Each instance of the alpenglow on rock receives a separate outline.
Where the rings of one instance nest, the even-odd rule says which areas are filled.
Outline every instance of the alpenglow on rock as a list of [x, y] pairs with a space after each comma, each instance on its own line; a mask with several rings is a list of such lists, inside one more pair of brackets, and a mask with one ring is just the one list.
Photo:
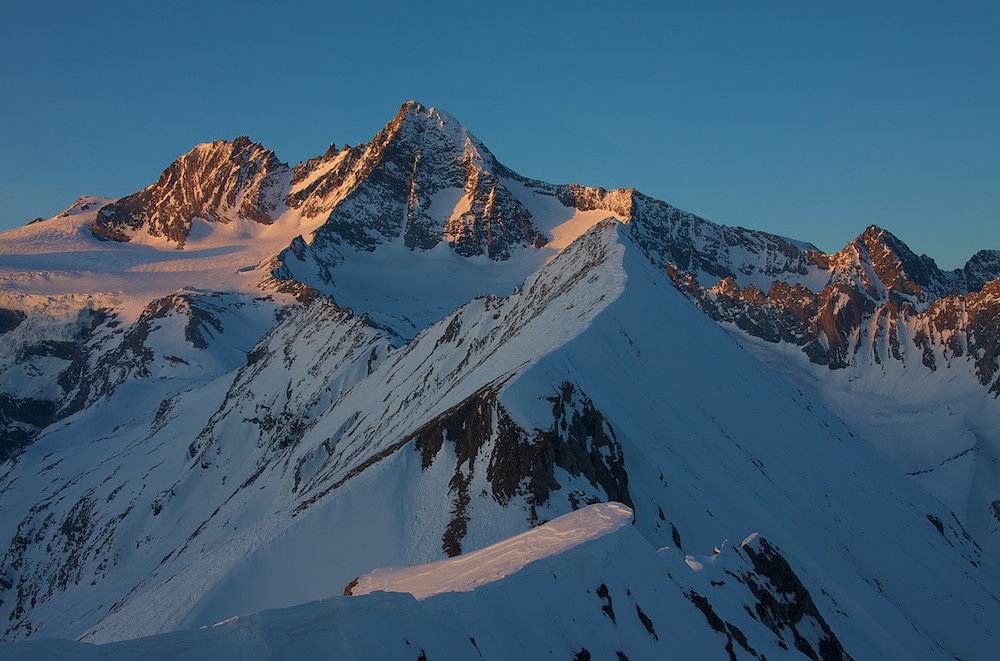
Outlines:
[[169, 166], [155, 184], [101, 208], [92, 226], [93, 235], [97, 238], [128, 242], [136, 232], [144, 231], [154, 237], [161, 237], [182, 247], [187, 242], [194, 218], [223, 224], [241, 218], [267, 226], [283, 207], [282, 195], [291, 176], [288, 166], [279, 162], [273, 152], [243, 136], [231, 142], [221, 141], [199, 145]]

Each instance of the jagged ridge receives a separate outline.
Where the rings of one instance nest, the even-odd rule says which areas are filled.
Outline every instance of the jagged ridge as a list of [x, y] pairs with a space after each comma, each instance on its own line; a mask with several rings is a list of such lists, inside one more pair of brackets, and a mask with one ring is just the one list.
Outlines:
[[101, 208], [92, 227], [94, 237], [118, 241], [128, 241], [137, 231], [144, 230], [154, 237], [162, 237], [183, 247], [195, 219], [225, 223], [241, 218], [264, 225], [272, 223], [283, 202], [284, 189], [291, 174], [287, 165], [280, 162], [272, 151], [244, 136], [231, 142], [221, 141], [199, 145], [169, 166], [155, 184]]

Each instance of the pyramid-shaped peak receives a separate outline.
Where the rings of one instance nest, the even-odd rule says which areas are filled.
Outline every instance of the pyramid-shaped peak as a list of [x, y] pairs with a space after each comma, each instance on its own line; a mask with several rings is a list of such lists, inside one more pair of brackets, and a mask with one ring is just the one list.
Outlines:
[[861, 236], [865, 238], [873, 238], [881, 236], [888, 231], [874, 224], [867, 227], [864, 231]]
[[873, 258], [877, 255], [890, 253], [897, 259], [903, 262], [911, 262], [919, 257], [901, 240], [889, 231], [876, 225], [869, 225], [858, 239], [867, 247]]
[[427, 107], [423, 104], [415, 100], [410, 100], [405, 102], [400, 106], [399, 115], [402, 115], [410, 113], [426, 113]]
[[387, 138], [400, 138], [421, 145], [452, 150], [461, 150], [465, 159], [490, 167], [496, 164], [496, 159], [483, 143], [446, 111], [411, 100], [403, 104], [396, 116], [386, 128]]
[[868, 245], [875, 243], [901, 243], [898, 238], [886, 229], [872, 223], [859, 235], [856, 238], [852, 243], [858, 243]]
[[861, 280], [867, 282], [868, 276], [862, 274], [863, 268], [856, 260], [869, 263], [880, 281], [890, 290], [916, 295], [926, 291], [938, 295], [945, 293], [951, 289], [953, 285], [939, 269], [933, 260], [925, 255], [917, 255], [901, 240], [889, 231], [874, 224], [867, 227], [864, 232], [851, 242], [838, 254], [841, 258], [840, 268], [854, 269], [858, 272]]
[[867, 252], [873, 257], [877, 255], [890, 253], [901, 259], [906, 259], [915, 256], [909, 248], [899, 239], [889, 231], [877, 225], [871, 224], [839, 253], [845, 254], [850, 253], [852, 249]]

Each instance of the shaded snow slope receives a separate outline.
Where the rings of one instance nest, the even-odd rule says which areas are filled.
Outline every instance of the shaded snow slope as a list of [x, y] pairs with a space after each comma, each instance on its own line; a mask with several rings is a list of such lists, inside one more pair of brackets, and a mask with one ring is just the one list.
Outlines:
[[[755, 530], [779, 546], [847, 648], [859, 648], [885, 636], [918, 649], [940, 647], [962, 656], [984, 659], [995, 635], [988, 621], [998, 613], [997, 567], [972, 541], [951, 512], [881, 460], [837, 418], [745, 353], [721, 328], [686, 304], [677, 291], [659, 286], [664, 274], [656, 272], [629, 242], [622, 265], [629, 278], [624, 291], [576, 338], [545, 358], [502, 393], [500, 400], [518, 419], [542, 414], [537, 399], [566, 378], [579, 385], [611, 426], [623, 452], [630, 495], [639, 530], [658, 545], [679, 545], [702, 553]], [[619, 385], [617, 374], [628, 375], [628, 387]], [[929, 594], [937, 609], [926, 608]], [[879, 634], [869, 626], [878, 621]]]
[[[472, 658], [570, 658], [583, 653], [595, 658], [656, 658], [675, 654], [684, 658], [730, 659], [727, 645], [746, 655], [748, 648], [772, 658], [800, 655], [798, 651], [787, 652], [792, 640], [788, 627], [775, 628], [789, 636], [789, 644], [743, 613], [742, 630], [730, 625], [741, 641], [733, 643], [733, 634], [714, 630], [697, 591], [705, 591], [709, 581], [689, 569], [677, 553], [655, 551], [621, 517], [601, 536], [566, 524], [594, 518], [589, 507], [529, 533], [541, 537], [553, 525], [579, 539], [557, 553], [535, 558], [518, 571], [467, 591], [443, 593], [418, 601], [408, 594], [380, 592], [363, 596], [330, 598], [283, 609], [230, 618], [207, 627], [98, 646], [57, 640], [36, 640], [0, 645], [5, 659], [48, 659], [251, 659], [339, 657], [355, 659]], [[727, 552], [726, 569], [756, 577], [748, 560], [737, 552]], [[804, 639], [815, 645], [825, 634], [809, 615], [799, 624]], [[516, 538], [503, 542], [510, 549]], [[606, 511], [616, 505], [600, 505]]]
[[992, 559], [1000, 558], [1000, 400], [981, 386], [972, 364], [957, 360], [934, 372], [919, 365], [908, 367], [896, 361], [885, 364], [862, 360], [836, 373], [808, 361], [794, 346], [769, 344], [728, 327], [740, 343], [801, 390], [837, 414], [854, 432], [863, 437], [901, 472], [907, 474], [954, 512]]
[[840, 252], [829, 254], [805, 251], [821, 278], [793, 271], [758, 282], [739, 271], [707, 287], [703, 277], [657, 241], [642, 244], [655, 262], [663, 263], [680, 290], [762, 360], [832, 410], [904, 472], [952, 509], [976, 540], [996, 559], [1000, 550], [1000, 345], [996, 341], [1000, 308], [1000, 274], [992, 251], [980, 251], [962, 271], [942, 272], [929, 257], [915, 255], [895, 235], [872, 225]]
[[[78, 474], [59, 448], [72, 428], [45, 434], [5, 476], [0, 518], [25, 545], [8, 550], [9, 579], [17, 586], [52, 585], [52, 596], [38, 591], [39, 605], [14, 614], [8, 636], [36, 631], [108, 641], [218, 622], [234, 615], [336, 594], [354, 578], [386, 565], [415, 565], [481, 549], [592, 502], [618, 500], [636, 511], [635, 532], [673, 563], [657, 599], [633, 597], [657, 633], [682, 605], [710, 627], [725, 615], [716, 645], [768, 649], [841, 646], [857, 658], [911, 656], [982, 658], [996, 646], [989, 624], [1000, 614], [994, 570], [947, 510], [880, 460], [832, 414], [800, 394], [745, 351], [671, 287], [618, 222], [595, 225], [507, 299], [474, 300], [398, 349], [385, 332], [321, 299], [287, 317], [250, 352], [248, 364], [224, 378], [172, 398], [157, 416], [103, 432], [103, 464], [64, 486], [58, 476]], [[532, 566], [473, 592], [496, 591], [497, 604], [511, 599], [502, 587], [529, 572], [558, 595], [572, 596], [600, 586], [547, 578]], [[601, 625], [592, 637], [575, 624], [566, 638], [592, 651], [619, 641], [601, 604], [613, 606], [602, 597], [593, 606]], [[106, 508], [118, 471], [146, 474], [145, 486], [128, 485], [128, 507]], [[797, 605], [771, 628], [745, 614], [773, 603], [766, 593]], [[46, 543], [70, 548], [77, 565], [66, 585], [44, 551]], [[11, 496], [19, 487], [51, 494], [42, 510], [27, 512]], [[557, 599], [530, 599], [535, 618], [563, 622]], [[755, 531], [769, 542], [727, 555], [730, 543]], [[107, 417], [82, 411], [75, 425], [99, 429]], [[619, 581], [614, 605], [639, 588]], [[657, 638], [645, 632], [641, 649], [653, 654]], [[741, 579], [710, 572], [718, 561]], [[649, 631], [637, 613], [630, 621], [639, 633]], [[126, 402], [128, 389], [120, 389], [107, 403]], [[712, 561], [714, 545], [730, 560]], [[685, 553], [709, 556], [685, 563]]]
[[[581, 330], [622, 285], [613, 223], [576, 243], [527, 282], [521, 292], [511, 298], [475, 300], [401, 349], [390, 351], [394, 340], [367, 320], [322, 299], [290, 312], [247, 354], [244, 366], [211, 382], [178, 392], [172, 382], [149, 377], [118, 385], [109, 398], [83, 410], [36, 441], [6, 470], [0, 500], [0, 525], [13, 542], [5, 554], [6, 578], [21, 597], [4, 600], [3, 609], [14, 625], [10, 632], [36, 630], [35, 617], [55, 634], [78, 636], [96, 626], [93, 637], [105, 640], [170, 629], [194, 610], [202, 597], [233, 606], [224, 596], [207, 594], [241, 563], [265, 556], [280, 533], [313, 512], [313, 503], [335, 488], [339, 495], [372, 476], [366, 469], [401, 448], [419, 427], [480, 389], [505, 378]], [[405, 508], [383, 522], [403, 527], [387, 531], [386, 557], [363, 544], [350, 557], [361, 564], [383, 556], [382, 564], [432, 560], [442, 555], [440, 537], [451, 516], [440, 508], [451, 472], [423, 475], [420, 458], [411, 451], [395, 461], [396, 470], [416, 470], [398, 486], [423, 505], [425, 519], [408, 520]], [[365, 534], [372, 512], [396, 507], [393, 499], [373, 502], [370, 490], [367, 496], [322, 511], [314, 525]], [[467, 541], [481, 546], [526, 528], [526, 516], [513, 510], [504, 525], [484, 527]], [[77, 568], [68, 578], [40, 540], [47, 538], [70, 554]], [[330, 564], [337, 589], [374, 565]], [[320, 585], [299, 574], [276, 598], [292, 598]], [[101, 587], [101, 604], [73, 586], [86, 576]], [[25, 512], [14, 495], [22, 490], [36, 494], [43, 508]], [[298, 544], [310, 545], [317, 529], [297, 524]], [[57, 517], [74, 521], [70, 538], [50, 525]], [[98, 468], [77, 476], [81, 462], [96, 462]], [[140, 397], [159, 406], [131, 408]], [[80, 450], [80, 437], [101, 440]], [[123, 420], [117, 409], [134, 412]], [[145, 475], [140, 483], [125, 476]]]

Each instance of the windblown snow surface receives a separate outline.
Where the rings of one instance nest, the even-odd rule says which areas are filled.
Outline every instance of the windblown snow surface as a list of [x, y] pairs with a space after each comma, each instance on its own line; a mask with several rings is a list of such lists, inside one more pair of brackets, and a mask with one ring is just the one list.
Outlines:
[[560, 516], [546, 524], [484, 548], [458, 557], [410, 568], [385, 568], [360, 576], [349, 588], [351, 595], [363, 595], [378, 591], [410, 593], [418, 600], [446, 592], [465, 592], [505, 577], [521, 569], [529, 563], [560, 553], [585, 542], [615, 531], [631, 521], [632, 511], [624, 505], [612, 503], [601, 505], [591, 505], [575, 512]]
[[265, 226], [243, 220], [211, 224], [195, 219], [191, 238], [183, 249], [155, 237], [123, 244], [98, 240], [89, 232], [98, 210], [111, 199], [85, 197], [58, 216], [0, 233], [0, 295], [16, 307], [19, 295], [32, 294], [57, 298], [72, 295], [90, 295], [106, 306], [120, 307], [127, 318], [134, 320], [149, 301], [187, 287], [202, 289], [246, 291], [257, 293], [251, 269], [263, 259], [283, 248], [296, 236], [316, 227], [317, 222], [305, 222], [293, 211], [285, 213], [271, 225]]

